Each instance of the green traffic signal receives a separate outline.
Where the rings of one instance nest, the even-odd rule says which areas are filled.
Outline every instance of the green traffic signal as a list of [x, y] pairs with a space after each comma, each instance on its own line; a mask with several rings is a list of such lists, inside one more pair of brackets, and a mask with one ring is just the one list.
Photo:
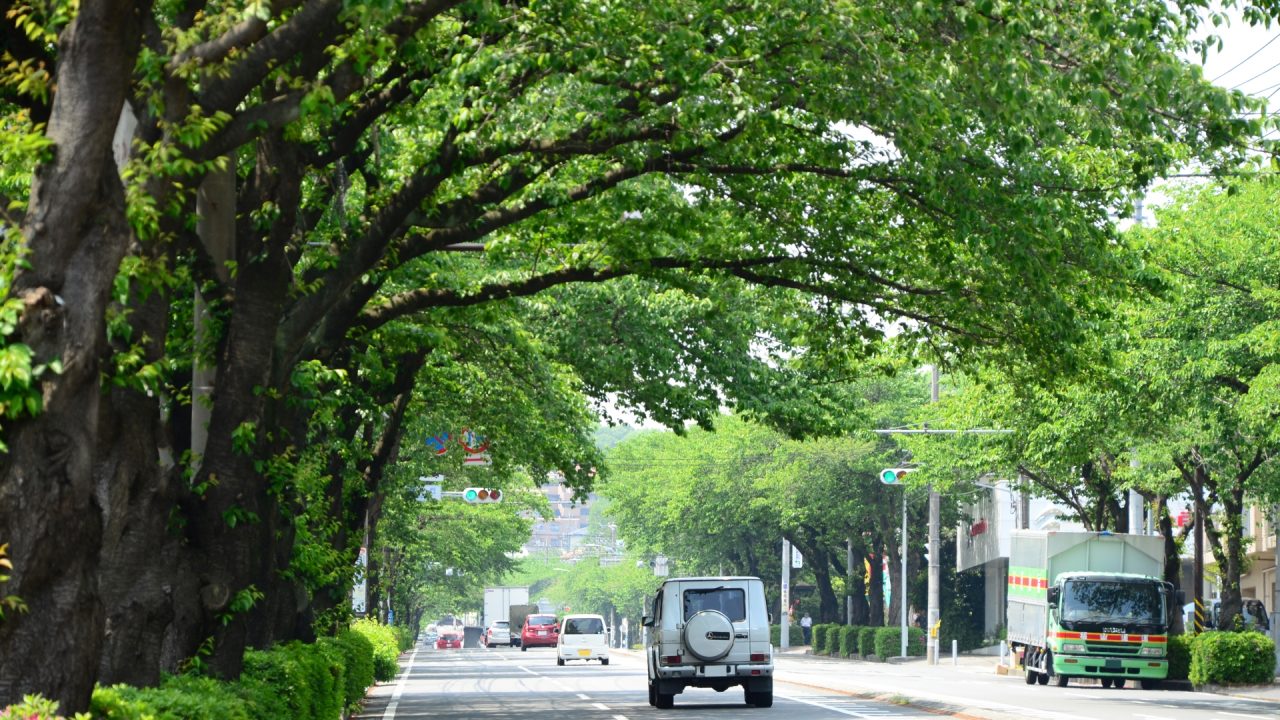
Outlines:
[[914, 471], [914, 468], [889, 468], [881, 471], [880, 476], [881, 482], [885, 484], [899, 484], [905, 480], [907, 473]]
[[478, 488], [467, 488], [464, 492], [464, 501], [471, 503], [477, 502], [478, 498]]

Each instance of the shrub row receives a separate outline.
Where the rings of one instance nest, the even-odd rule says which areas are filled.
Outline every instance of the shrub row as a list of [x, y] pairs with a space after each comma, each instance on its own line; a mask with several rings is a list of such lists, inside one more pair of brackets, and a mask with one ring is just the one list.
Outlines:
[[[289, 642], [264, 651], [246, 651], [241, 678], [229, 682], [196, 675], [167, 676], [158, 687], [140, 688], [124, 685], [95, 688], [89, 714], [77, 716], [77, 720], [256, 720], [268, 718], [289, 718], [295, 720], [336, 720], [358, 709], [367, 688], [374, 683], [378, 656], [390, 652], [391, 668], [384, 679], [394, 678], [400, 637], [392, 630], [371, 621], [362, 621], [336, 637], [325, 637], [312, 644]], [[0, 720], [59, 720], [54, 702], [31, 696], [21, 704], [0, 710]]]
[[[798, 624], [792, 623], [789, 626], [788, 638], [790, 646], [799, 646], [803, 645], [803, 632]], [[779, 625], [770, 625], [770, 634], [771, 642], [775, 647], [780, 646], [781, 631]]]
[[[1212, 684], [1270, 684], [1274, 681], [1276, 668], [1275, 642], [1260, 632], [1254, 631], [1236, 632], [1210, 631], [1194, 636], [1176, 636], [1169, 639], [1170, 678], [1178, 679], [1187, 678], [1196, 686]], [[1179, 678], [1174, 675], [1175, 670], [1186, 673]]]
[[[849, 626], [833, 623], [814, 625], [813, 630], [813, 653], [843, 657], [875, 655], [882, 658], [900, 655], [901, 631], [899, 627], [875, 627]], [[907, 650], [909, 656], [923, 656], [925, 652], [924, 630], [912, 627], [908, 629], [908, 643]]]

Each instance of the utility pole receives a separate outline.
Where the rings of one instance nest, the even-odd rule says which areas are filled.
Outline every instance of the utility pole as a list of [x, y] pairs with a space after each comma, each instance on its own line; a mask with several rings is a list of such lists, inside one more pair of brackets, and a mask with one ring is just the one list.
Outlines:
[[1193, 589], [1194, 631], [1197, 635], [1205, 630], [1205, 613], [1203, 592], [1204, 578], [1203, 580], [1204, 545], [1203, 540], [1204, 504], [1200, 496], [1202, 492], [1202, 487], [1196, 489], [1195, 506], [1195, 526], [1193, 574]]
[[1272, 506], [1271, 521], [1271, 529], [1274, 536], [1273, 541], [1273, 575], [1272, 598], [1270, 618], [1271, 635], [1275, 643], [1278, 666], [1280, 666], [1280, 504], [1276, 504]]
[[[845, 578], [845, 624], [850, 625], [854, 624], [854, 594], [849, 588], [854, 587], [853, 579], [854, 581], [854, 538], [845, 538], [845, 557], [846, 563], [845, 568], [849, 569], [849, 577]], [[1270, 625], [1275, 626], [1275, 622]]]
[[[935, 632], [940, 618], [940, 495], [930, 484], [928, 501], [929, 523], [928, 546], [929, 557], [928, 580], [928, 601], [926, 637], [927, 655], [928, 664], [936, 664], [938, 659], [938, 639]], [[936, 364], [931, 367], [931, 380], [930, 395], [931, 403], [937, 404], [939, 397], [939, 370]], [[906, 597], [904, 593], [903, 602], [903, 610], [904, 618], [906, 611]]]
[[[1128, 532], [1132, 534], [1145, 534], [1144, 515], [1144, 507], [1145, 501], [1142, 495], [1135, 489], [1129, 489], [1128, 494]], [[1130, 467], [1135, 471], [1140, 467], [1135, 448], [1131, 450]]]
[[789, 615], [790, 593], [791, 544], [784, 536], [782, 548], [780, 609], [780, 636], [779, 647], [784, 650], [789, 648]]

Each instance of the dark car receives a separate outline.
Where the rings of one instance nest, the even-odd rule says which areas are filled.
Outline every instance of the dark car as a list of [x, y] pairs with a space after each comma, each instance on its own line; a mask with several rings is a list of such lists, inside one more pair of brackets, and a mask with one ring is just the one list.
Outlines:
[[462, 648], [463, 641], [463, 637], [462, 633], [451, 630], [445, 630], [440, 632], [435, 644], [436, 649]]
[[522, 652], [530, 647], [557, 647], [559, 636], [559, 630], [556, 616], [552, 614], [530, 614], [526, 619], [521, 631], [521, 646]]

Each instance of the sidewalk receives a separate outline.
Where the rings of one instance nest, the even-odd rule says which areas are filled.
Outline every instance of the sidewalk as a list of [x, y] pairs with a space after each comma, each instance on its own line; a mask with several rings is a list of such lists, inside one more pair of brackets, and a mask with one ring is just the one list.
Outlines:
[[[963, 673], [1010, 675], [1021, 675], [1020, 669], [1001, 666], [999, 655], [967, 654], [961, 653], [953, 660], [949, 654], [942, 654], [934, 667], [939, 671], [952, 670]], [[899, 658], [890, 658], [884, 663], [856, 659], [812, 654], [810, 645], [785, 649], [775, 648], [775, 657], [790, 659], [848, 663], [855, 664], [872, 662], [885, 669], [896, 667], [916, 669], [928, 666], [923, 657]], [[1280, 681], [1267, 685], [1219, 686], [1205, 686], [1195, 689], [1188, 683], [1182, 683], [1174, 689], [1225, 695], [1246, 699], [1280, 703]]]

